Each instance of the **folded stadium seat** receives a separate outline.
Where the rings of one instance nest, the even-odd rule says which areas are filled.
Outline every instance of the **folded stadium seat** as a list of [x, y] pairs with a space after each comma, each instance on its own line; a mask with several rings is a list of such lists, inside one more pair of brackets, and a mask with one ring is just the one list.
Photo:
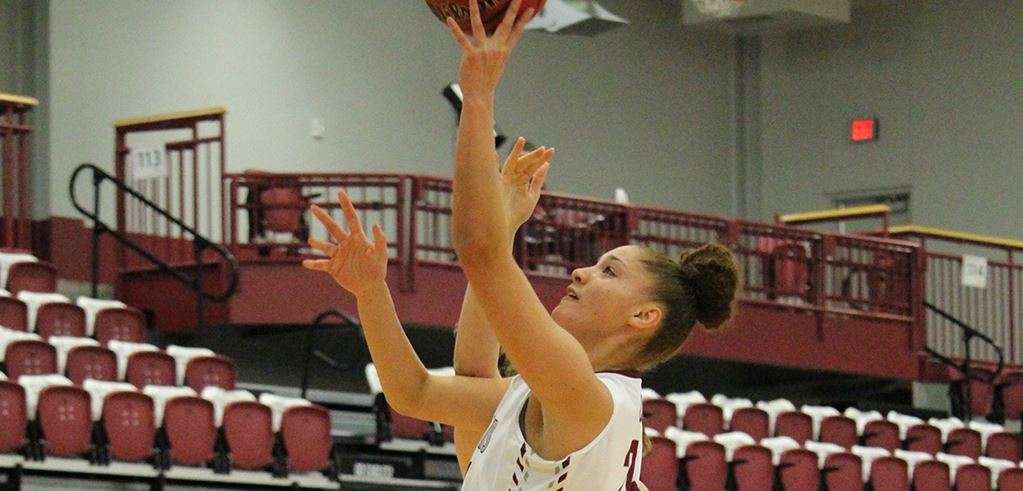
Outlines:
[[948, 374], [951, 381], [949, 387], [949, 393], [952, 405], [952, 414], [965, 418], [967, 402], [967, 390], [971, 391], [971, 417], [987, 417], [993, 409], [995, 387], [992, 382], [994, 378], [994, 372], [986, 367], [972, 366], [968, 368], [969, 378], [954, 368], [948, 367]]
[[996, 459], [982, 456], [977, 459], [977, 463], [990, 471], [990, 482], [993, 484], [997, 484], [1000, 478], [1000, 475], [1006, 470], [1018, 468], [1018, 462], [1016, 462], [1000, 459]]
[[69, 352], [73, 349], [82, 346], [97, 346], [100, 344], [95, 340], [87, 337], [71, 336], [52, 336], [47, 341], [55, 348], [57, 356], [57, 373], [65, 374], [66, 364]]
[[772, 453], [772, 461], [773, 465], [778, 466], [781, 461], [781, 457], [783, 453], [789, 450], [800, 448], [800, 444], [792, 438], [784, 436], [779, 436], [777, 437], [771, 437], [761, 440], [760, 445], [769, 449]]
[[847, 449], [859, 443], [859, 438], [855, 421], [847, 417], [839, 415], [826, 416], [821, 422], [820, 430], [817, 440], [824, 442], [835, 443]]
[[95, 448], [92, 444], [93, 425], [90, 408], [90, 396], [86, 391], [78, 387], [63, 385], [52, 385], [45, 388], [38, 395], [37, 418], [43, 449], [46, 454], [63, 457], [87, 457], [92, 463], [97, 461]]
[[820, 430], [822, 422], [826, 417], [835, 416], [840, 416], [841, 414], [838, 410], [832, 407], [826, 406], [803, 405], [799, 411], [811, 417], [813, 431], [811, 440], [819, 440]]
[[889, 411], [886, 417], [887, 420], [895, 424], [899, 429], [899, 438], [904, 441], [907, 437], [909, 428], [925, 423], [922, 419], [914, 416], [902, 414], [895, 411]]
[[374, 396], [374, 412], [376, 419], [376, 438], [378, 442], [387, 441], [393, 438], [418, 439], [425, 439], [434, 442], [438, 440], [435, 435], [431, 423], [400, 414], [391, 407], [387, 402], [374, 364], [370, 363], [365, 366], [365, 375], [371, 392]]
[[0, 381], [0, 452], [23, 452], [27, 442], [26, 435], [28, 419], [27, 414], [25, 389], [19, 384], [7, 381]]
[[27, 307], [27, 322], [28, 330], [32, 332], [37, 332], [36, 323], [38, 311], [42, 305], [53, 303], [57, 303], [70, 304], [70, 300], [65, 296], [59, 293], [45, 292], [24, 291], [17, 294], [16, 298], [24, 303]]
[[748, 434], [757, 441], [770, 436], [769, 417], [767, 413], [761, 409], [752, 407], [736, 409], [732, 414], [729, 424], [730, 431], [740, 431]]
[[125, 380], [141, 389], [148, 385], [176, 385], [175, 366], [174, 359], [165, 353], [158, 351], [138, 351], [129, 357], [126, 369]]
[[13, 341], [7, 345], [5, 352], [5, 371], [9, 379], [18, 381], [20, 376], [27, 375], [57, 374], [56, 350], [53, 346], [41, 340], [26, 340]]
[[188, 387], [149, 385], [142, 391], [153, 399], [154, 405], [156, 426], [161, 429], [161, 433], [163, 439], [162, 452], [165, 456], [161, 466], [167, 468], [172, 461], [175, 465], [204, 466], [216, 457], [215, 450], [217, 440], [214, 407], [213, 403], [197, 396], [194, 390]]
[[874, 491], [910, 491], [910, 482], [907, 464], [904, 460], [893, 456], [885, 456], [874, 459], [871, 465], [869, 477], [869, 484]]
[[[995, 386], [995, 403], [998, 408], [998, 412], [1006, 419], [1019, 421], [1023, 416], [1023, 371], [1015, 370], [1005, 370]], [[0, 325], [6, 325], [1, 322]]]
[[988, 491], [993, 489], [992, 485], [991, 470], [977, 463], [971, 463], [959, 467], [955, 473], [953, 483], [955, 491]]
[[935, 460], [945, 463], [948, 467], [949, 470], [950, 482], [955, 483], [959, 469], [966, 466], [975, 464], [975, 460], [969, 457], [958, 455], [954, 455], [943, 453], [939, 453], [935, 455]]
[[942, 451], [943, 447], [940, 429], [928, 424], [924, 423], [909, 427], [903, 442], [906, 450], [925, 452], [932, 455]]
[[19, 262], [10, 267], [5, 285], [5, 289], [15, 296], [22, 292], [55, 292], [57, 284], [57, 272], [54, 265], [44, 262]]
[[862, 463], [859, 457], [850, 453], [844, 448], [835, 444], [808, 441], [805, 446], [806, 449], [816, 454], [824, 488], [834, 491], [861, 490], [863, 486]]
[[[191, 360], [198, 357], [212, 357], [217, 354], [208, 348], [194, 347], [186, 347], [175, 345], [168, 345], [164, 351], [175, 359], [177, 378], [176, 385], [184, 385], [186, 367]], [[192, 388], [201, 393], [201, 389]]]
[[949, 467], [946, 463], [936, 460], [919, 461], [913, 468], [912, 483], [915, 490], [922, 491], [934, 489], [935, 490], [947, 490], [951, 488], [951, 481]]
[[133, 308], [107, 308], [97, 312], [93, 326], [94, 330], [93, 334], [101, 344], [106, 345], [112, 340], [116, 340], [140, 343], [146, 340], [146, 320], [141, 311]]
[[27, 340], [41, 340], [41, 337], [34, 333], [26, 332], [18, 330], [7, 329], [7, 328], [0, 326], [0, 361], [4, 361], [7, 347], [12, 343], [16, 341]]
[[684, 458], [687, 447], [692, 443], [702, 441], [709, 441], [708, 437], [702, 433], [682, 430], [675, 427], [669, 427], [663, 434], [664, 437], [672, 440], [676, 445], [676, 454], [679, 459]]
[[985, 455], [990, 458], [1001, 459], [1016, 462], [1023, 460], [1023, 456], [1020, 452], [1020, 435], [1016, 433], [1005, 432], [993, 433], [988, 438], [985, 447]]
[[719, 407], [709, 403], [697, 403], [689, 406], [686, 410], [682, 418], [682, 428], [688, 431], [695, 431], [703, 433], [711, 437], [723, 431], [724, 425], [723, 410]]
[[74, 384], [79, 386], [85, 381], [91, 379], [103, 381], [118, 381], [116, 355], [109, 349], [98, 346], [80, 346], [71, 349], [67, 356], [66, 375]]
[[85, 313], [82, 308], [69, 303], [57, 302], [42, 304], [36, 313], [35, 324], [35, 332], [46, 339], [52, 336], [66, 336], [81, 337], [86, 336]]
[[118, 365], [118, 379], [123, 380], [126, 378], [128, 361], [132, 355], [139, 352], [148, 351], [156, 352], [160, 350], [155, 346], [150, 344], [130, 342], [124, 341], [112, 340], [106, 343], [107, 347], [116, 354]]
[[663, 397], [675, 404], [678, 419], [681, 420], [686, 411], [690, 405], [698, 403], [706, 403], [707, 401], [705, 397], [698, 391], [693, 391], [682, 393], [671, 393]]
[[998, 424], [975, 421], [970, 421], [967, 425], [967, 427], [978, 432], [981, 437], [981, 443], [982, 455], [985, 448], [986, 450], [987, 443], [991, 435], [1005, 432], [1004, 426]]
[[769, 415], [769, 434], [775, 434], [777, 416], [782, 413], [796, 410], [795, 406], [788, 399], [777, 399], [770, 401], [758, 401], [755, 407], [762, 410]]
[[821, 478], [820, 471], [818, 467], [818, 459], [816, 454], [806, 449], [791, 449], [785, 451], [781, 454], [778, 469], [778, 480], [785, 491], [818, 491]]
[[834, 443], [813, 441], [807, 441], [802, 447], [814, 453], [818, 456], [818, 466], [823, 469], [828, 456], [838, 453], [844, 453], [848, 452], [848, 449]]
[[743, 446], [750, 445], [754, 445], [757, 443], [750, 435], [740, 432], [729, 432], [716, 435], [711, 440], [721, 445], [725, 450], [725, 459], [731, 463], [735, 450]]
[[744, 491], [770, 491], [774, 488], [775, 470], [772, 454], [768, 448], [758, 445], [745, 445], [735, 449], [730, 465], [736, 489]]
[[674, 404], [664, 399], [648, 399], [643, 401], [643, 422], [646, 427], [655, 429], [659, 432], [663, 432], [666, 428], [677, 424], [677, 413]]
[[982, 455], [983, 451], [983, 442], [981, 434], [976, 430], [968, 428], [955, 428], [950, 431], [945, 444], [945, 453], [956, 455], [960, 455], [975, 459]]
[[116, 300], [100, 299], [83, 296], [79, 296], [76, 300], [75, 304], [82, 308], [86, 315], [86, 323], [87, 335], [93, 336], [95, 331], [95, 322], [97, 313], [105, 309], [124, 309], [128, 306], [122, 302]]
[[728, 469], [725, 457], [725, 451], [723, 446], [715, 442], [709, 441], [693, 441], [687, 445], [682, 461], [685, 471], [685, 482], [689, 485], [685, 489], [692, 491], [718, 491], [726, 488], [728, 480]]
[[755, 407], [749, 399], [741, 398], [729, 398], [719, 395], [715, 395], [712, 399], [712, 403], [722, 408], [722, 414], [725, 428], [730, 427], [730, 423], [736, 411], [743, 409]]
[[104, 415], [105, 402], [108, 395], [117, 392], [133, 392], [137, 389], [131, 384], [122, 382], [87, 380], [81, 386], [90, 395], [90, 409], [93, 425], [93, 439], [98, 448], [97, 453], [97, 461], [101, 464], [109, 464], [108, 447], [108, 441], [104, 426], [101, 422]]
[[649, 388], [642, 388], [641, 393], [642, 400], [660, 399], [662, 398], [660, 394], [654, 390]]
[[234, 361], [227, 357], [220, 355], [202, 356], [192, 358], [187, 364], [185, 370], [184, 384], [200, 392], [207, 386], [214, 386], [233, 391], [235, 387], [235, 366]]
[[[285, 442], [281, 430], [283, 417], [286, 411], [294, 407], [310, 406], [311, 402], [304, 399], [279, 396], [271, 393], [262, 393], [257, 400], [271, 409], [272, 419], [272, 432], [276, 435], [273, 452], [275, 460], [281, 465], [283, 470], [288, 468], [285, 464], [290, 452], [285, 448]], [[330, 440], [329, 413], [327, 419], [326, 434], [327, 438], [326, 453], [321, 466], [316, 468], [304, 470], [300, 472], [308, 472], [314, 470], [323, 470], [326, 466], [330, 451]], [[301, 428], [292, 424], [293, 431], [300, 433], [291, 435], [293, 443], [301, 442]], [[322, 421], [313, 420], [309, 422], [315, 426]], [[318, 441], [322, 443], [322, 438]]]
[[644, 483], [649, 491], [677, 491], [677, 486], [679, 467], [676, 455], [676, 445], [674, 441], [663, 437], [652, 437], [650, 441], [651, 445], [649, 453], [643, 456], [640, 472], [640, 481]]
[[862, 474], [864, 478], [869, 480], [871, 475], [870, 471], [873, 464], [874, 460], [891, 456], [891, 452], [883, 448], [858, 446], [855, 446], [850, 449], [850, 453], [854, 454], [860, 458], [862, 463]]
[[798, 411], [788, 411], [778, 415], [775, 424], [775, 436], [787, 436], [797, 441], [800, 445], [809, 440], [813, 440], [813, 424], [810, 416]]
[[0, 296], [0, 325], [12, 330], [23, 331], [28, 331], [27, 314], [27, 307], [24, 302], [9, 296]]
[[[295, 473], [321, 472], [329, 477], [336, 478], [339, 468], [338, 455], [334, 450], [334, 445], [331, 433], [331, 419], [327, 409], [317, 405], [291, 406], [283, 414], [280, 433], [287, 456], [287, 471]], [[673, 451], [672, 447], [671, 461], [676, 462]]]
[[911, 481], [917, 466], [924, 462], [928, 462], [934, 460], [934, 455], [929, 453], [912, 451], [900, 449], [896, 449], [893, 453], [894, 456], [903, 460], [906, 464], [908, 475]]
[[899, 437], [899, 429], [897, 425], [887, 420], [880, 419], [878, 420], [873, 420], [867, 423], [861, 436], [862, 446], [869, 447], [881, 448], [891, 452], [901, 447], [901, 441]]
[[142, 393], [121, 391], [109, 394], [105, 399], [102, 415], [103, 425], [109, 446], [109, 456], [116, 460], [137, 462], [152, 459], [155, 454], [155, 440], [156, 430], [153, 403], [151, 398]]
[[227, 404], [223, 412], [222, 429], [229, 452], [232, 467], [248, 470], [255, 470], [262, 469], [273, 464], [273, 449], [272, 416], [270, 408], [257, 402], [251, 401], [238, 401]]
[[997, 484], [997, 489], [1003, 491], [1023, 489], [1023, 468], [1013, 468], [1002, 471], [998, 477]]
[[4, 252], [0, 252], [0, 286], [6, 285], [9, 275], [9, 271], [12, 266], [17, 263], [28, 262], [37, 262], [38, 260], [32, 253]]

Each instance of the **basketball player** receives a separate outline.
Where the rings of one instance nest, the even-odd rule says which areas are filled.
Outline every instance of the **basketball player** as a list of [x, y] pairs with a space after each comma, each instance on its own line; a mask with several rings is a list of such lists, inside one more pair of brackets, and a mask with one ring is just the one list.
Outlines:
[[475, 2], [470, 2], [473, 18], [473, 39], [468, 38], [451, 20], [448, 25], [463, 48], [461, 79], [464, 101], [456, 155], [452, 237], [469, 283], [465, 314], [460, 321], [462, 334], [489, 328], [521, 375], [509, 378], [431, 375], [426, 371], [400, 326], [386, 282], [387, 244], [380, 226], [374, 226], [372, 242], [364, 233], [353, 205], [343, 192], [339, 197], [348, 227], [347, 233], [318, 206], [311, 209], [338, 243], [334, 245], [311, 239], [310, 245], [328, 255], [329, 259], [303, 261], [304, 267], [330, 273], [337, 283], [355, 296], [366, 338], [387, 399], [398, 412], [421, 419], [449, 424], [475, 444], [473, 448], [459, 441], [460, 459], [465, 471], [465, 490], [518, 489], [604, 490], [637, 489], [641, 462], [642, 420], [641, 385], [636, 373], [672, 357], [697, 322], [708, 328], [717, 328], [729, 318], [738, 280], [735, 262], [726, 248], [711, 244], [686, 254], [679, 263], [643, 247], [623, 246], [606, 253], [596, 265], [575, 270], [565, 296], [551, 314], [545, 310], [511, 255], [511, 242], [527, 204], [539, 190], [550, 164], [499, 173], [492, 138], [493, 96], [508, 53], [514, 47], [533, 12], [518, 17], [519, 0], [514, 1], [493, 37], [486, 37]]

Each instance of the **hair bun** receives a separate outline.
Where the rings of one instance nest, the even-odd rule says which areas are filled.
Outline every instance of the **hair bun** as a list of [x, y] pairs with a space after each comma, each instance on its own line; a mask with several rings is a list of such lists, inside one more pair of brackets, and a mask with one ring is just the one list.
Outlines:
[[732, 252], [722, 244], [711, 243], [683, 254], [680, 263], [681, 280], [688, 286], [694, 297], [696, 320], [708, 330], [718, 329], [733, 316], [733, 307], [739, 282], [738, 266]]

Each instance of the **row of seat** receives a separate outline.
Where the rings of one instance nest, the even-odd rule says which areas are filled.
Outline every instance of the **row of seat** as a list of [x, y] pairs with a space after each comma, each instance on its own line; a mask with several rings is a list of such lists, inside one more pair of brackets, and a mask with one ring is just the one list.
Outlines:
[[114, 339], [138, 342], [145, 341], [145, 318], [141, 312], [118, 301], [80, 297], [73, 304], [67, 296], [57, 293], [19, 292], [15, 298], [5, 291], [0, 291], [0, 326], [19, 331], [36, 333], [45, 339], [54, 336], [94, 337], [103, 344]]
[[189, 387], [150, 385], [141, 390], [129, 383], [86, 380], [80, 388], [61, 375], [24, 375], [18, 383], [0, 382], [0, 451], [19, 451], [28, 459], [42, 460], [48, 455], [64, 457], [83, 457], [100, 466], [113, 460], [132, 462], [149, 462], [162, 469], [173, 465], [210, 466], [219, 472], [228, 472], [231, 468], [251, 470], [268, 469], [281, 476], [289, 472], [322, 472], [336, 476], [337, 467], [328, 411], [305, 400], [264, 394], [257, 399], [251, 392], [207, 387], [199, 395]]
[[[387, 402], [374, 363], [368, 363], [365, 368], [365, 374], [371, 393], [375, 398], [373, 407], [376, 420], [376, 439], [378, 443], [395, 439], [424, 440], [432, 445], [439, 446], [445, 443], [454, 441], [454, 432], [451, 426], [425, 421], [404, 415], [394, 410]], [[428, 369], [432, 374], [443, 375], [455, 375], [454, 367]]]
[[15, 381], [24, 375], [65, 374], [75, 385], [80, 386], [88, 379], [107, 381], [126, 381], [140, 389], [148, 385], [186, 385], [200, 392], [208, 385], [230, 390], [235, 388], [236, 372], [234, 361], [205, 348], [193, 348], [170, 345], [164, 352], [150, 344], [111, 340], [105, 347], [92, 338], [55, 336], [44, 342], [37, 334], [0, 329], [0, 361], [3, 361], [6, 377]]
[[641, 478], [651, 491], [673, 491], [679, 488], [694, 490], [718, 490], [727, 489], [768, 491], [778, 489], [798, 491], [823, 489], [837, 491], [871, 489], [877, 491], [941, 490], [986, 491], [997, 489], [1006, 491], [1023, 489], [1023, 468], [1012, 462], [984, 457], [978, 459], [941, 453], [935, 455], [898, 449], [891, 451], [880, 448], [856, 446], [848, 448], [833, 444], [808, 441], [803, 445], [788, 437], [770, 437], [757, 442], [747, 434], [739, 432], [724, 433], [709, 437], [704, 434], [670, 428], [665, 437], [651, 437], [652, 452], [644, 457]]
[[964, 415], [968, 407], [971, 415], [975, 417], [984, 417], [993, 421], [1016, 420], [1023, 418], [1023, 371], [1016, 369], [1006, 369], [997, 374], [989, 367], [974, 365], [967, 370], [968, 376], [957, 369], [948, 368], [948, 376], [951, 381], [949, 389], [953, 415]]
[[923, 452], [934, 455], [942, 452], [976, 459], [982, 455], [1017, 462], [1021, 460], [1021, 440], [1018, 434], [1006, 431], [1002, 425], [979, 422], [966, 423], [955, 418], [932, 418], [926, 421], [920, 418], [891, 411], [886, 416], [874, 410], [865, 412], [852, 407], [840, 412], [833, 407], [805, 405], [798, 409], [788, 400], [761, 401], [754, 403], [747, 399], [731, 399], [718, 394], [708, 401], [697, 391], [680, 394], [670, 394], [663, 398], [650, 391], [645, 393], [644, 407], [645, 425], [662, 435], [671, 427], [704, 434], [709, 437], [728, 431], [744, 432], [757, 441], [774, 436], [790, 437], [800, 444], [811, 441], [836, 444], [847, 449], [857, 445], [882, 448], [890, 452], [899, 449]]

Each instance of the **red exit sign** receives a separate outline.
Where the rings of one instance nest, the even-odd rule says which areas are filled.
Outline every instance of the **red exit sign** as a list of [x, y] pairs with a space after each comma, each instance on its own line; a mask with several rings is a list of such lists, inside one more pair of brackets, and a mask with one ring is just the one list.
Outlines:
[[851, 142], [866, 142], [876, 140], [878, 135], [878, 120], [875, 118], [868, 118], [866, 119], [856, 119], [851, 122], [850, 129]]

